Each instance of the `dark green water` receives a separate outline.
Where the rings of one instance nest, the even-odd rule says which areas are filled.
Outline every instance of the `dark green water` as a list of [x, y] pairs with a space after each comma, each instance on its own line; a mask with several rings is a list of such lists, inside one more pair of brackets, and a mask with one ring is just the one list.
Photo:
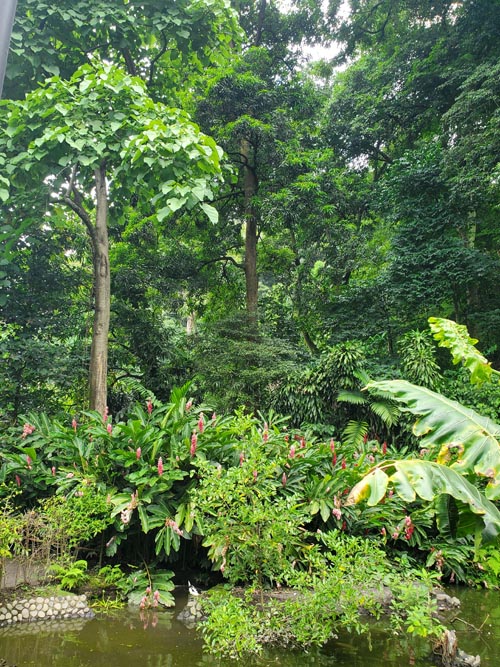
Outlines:
[[[174, 619], [184, 604], [186, 598], [179, 598], [176, 609], [140, 615], [138, 611], [125, 610], [86, 621], [68, 621], [58, 625], [22, 624], [9, 628], [0, 628], [0, 656], [16, 667], [165, 667], [227, 666], [235, 663], [220, 661], [203, 653], [201, 641], [195, 631], [190, 631]], [[407, 666], [423, 667], [431, 664], [427, 643], [405, 636], [395, 637], [384, 631], [382, 627], [374, 626], [369, 636], [342, 636], [319, 653], [275, 651], [254, 662], [242, 661], [244, 665], [292, 667], [402, 667]], [[462, 608], [453, 626], [457, 631], [461, 648], [469, 653], [481, 655], [482, 667], [498, 667], [500, 663], [500, 593], [495, 592], [455, 590], [451, 593], [462, 599]], [[473, 629], [482, 625], [481, 633]]]

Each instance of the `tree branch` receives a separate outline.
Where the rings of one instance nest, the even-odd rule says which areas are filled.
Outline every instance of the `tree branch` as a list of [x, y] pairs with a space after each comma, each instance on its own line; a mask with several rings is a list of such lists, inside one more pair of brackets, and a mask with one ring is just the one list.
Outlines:
[[167, 41], [164, 34], [164, 31], [161, 31], [162, 46], [160, 50], [156, 56], [152, 60], [150, 64], [148, 82], [147, 86], [151, 86], [153, 81], [155, 66], [158, 61], [164, 54], [167, 50]]

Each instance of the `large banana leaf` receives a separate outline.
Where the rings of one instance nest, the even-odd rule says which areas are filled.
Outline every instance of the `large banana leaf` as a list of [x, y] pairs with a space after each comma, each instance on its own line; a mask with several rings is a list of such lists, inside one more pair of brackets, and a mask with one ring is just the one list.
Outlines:
[[438, 342], [439, 346], [450, 349], [453, 359], [454, 364], [462, 363], [471, 373], [471, 382], [474, 384], [480, 384], [486, 381], [490, 381], [493, 373], [499, 374], [491, 366], [487, 359], [480, 353], [475, 346], [478, 340], [470, 337], [466, 326], [457, 323], [451, 320], [434, 317], [429, 317], [428, 322], [434, 337]]
[[442, 494], [447, 494], [469, 507], [470, 511], [481, 518], [484, 524], [485, 531], [497, 534], [500, 530], [500, 513], [494, 504], [482, 495], [480, 491], [459, 473], [449, 467], [433, 462], [416, 459], [410, 460], [393, 461], [373, 470], [353, 487], [347, 499], [346, 504], [353, 504], [365, 499], [370, 506], [378, 504], [386, 494], [389, 485], [405, 502], [413, 502], [417, 496], [424, 500], [431, 501]]
[[415, 435], [419, 436], [424, 447], [439, 448], [437, 463], [449, 464], [456, 471], [465, 474], [472, 473], [486, 477], [489, 481], [485, 490], [486, 496], [492, 500], [500, 498], [500, 425], [468, 408], [429, 389], [415, 385], [403, 380], [372, 382], [367, 385], [367, 389], [387, 392], [397, 401], [405, 404], [408, 411], [419, 416], [413, 428]]

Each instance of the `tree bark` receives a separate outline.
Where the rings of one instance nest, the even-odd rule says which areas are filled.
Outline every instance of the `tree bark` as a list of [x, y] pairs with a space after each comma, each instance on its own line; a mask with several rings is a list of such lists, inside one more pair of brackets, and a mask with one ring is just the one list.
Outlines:
[[96, 196], [97, 198], [95, 227], [92, 239], [94, 282], [94, 303], [95, 307], [89, 373], [89, 392], [90, 408], [104, 414], [107, 406], [107, 376], [108, 340], [110, 317], [110, 280], [108, 231], [107, 227], [108, 209], [105, 165], [101, 164], [95, 171]]
[[246, 307], [249, 323], [251, 327], [256, 327], [258, 322], [258, 285], [257, 262], [257, 217], [253, 202], [253, 197], [257, 194], [258, 183], [254, 168], [250, 160], [251, 147], [249, 141], [243, 138], [241, 146], [241, 152], [245, 159], [244, 172], [244, 207], [245, 229], [245, 263], [244, 261], [246, 284]]

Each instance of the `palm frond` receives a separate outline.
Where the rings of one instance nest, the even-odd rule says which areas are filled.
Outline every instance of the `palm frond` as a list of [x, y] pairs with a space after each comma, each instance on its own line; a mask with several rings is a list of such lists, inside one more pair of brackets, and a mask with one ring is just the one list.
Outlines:
[[342, 433], [342, 437], [345, 444], [355, 447], [361, 446], [365, 437], [368, 433], [368, 424], [364, 421], [358, 421], [350, 420]]
[[337, 401], [346, 402], [351, 403], [349, 404], [363, 405], [367, 403], [367, 397], [359, 391], [340, 390], [337, 395]]

